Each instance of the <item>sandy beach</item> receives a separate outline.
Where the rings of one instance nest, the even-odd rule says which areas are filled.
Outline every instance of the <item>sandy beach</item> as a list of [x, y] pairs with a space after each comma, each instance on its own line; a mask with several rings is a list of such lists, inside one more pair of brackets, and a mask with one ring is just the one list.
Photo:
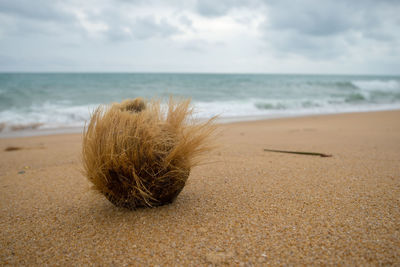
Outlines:
[[[317, 116], [234, 123], [219, 125], [218, 148], [206, 156], [204, 164], [193, 169], [186, 186], [173, 204], [156, 208], [131, 211], [116, 208], [102, 196], [91, 190], [89, 183], [81, 173], [81, 134], [70, 134], [4, 139], [0, 140], [0, 265], [29, 266], [55, 265], [148, 266], [191, 266], [216, 265], [251, 266], [280, 265], [400, 265], [400, 111], [375, 112]], [[307, 151], [331, 154], [332, 158], [267, 152], [263, 149]]]

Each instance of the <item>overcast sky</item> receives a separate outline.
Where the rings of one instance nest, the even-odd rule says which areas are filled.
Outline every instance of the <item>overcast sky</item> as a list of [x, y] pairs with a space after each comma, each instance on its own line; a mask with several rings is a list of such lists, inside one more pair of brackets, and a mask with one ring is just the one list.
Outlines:
[[0, 0], [0, 71], [72, 71], [175, 72], [294, 73], [396, 74], [400, 74], [400, 0], [275, 0], [171, 0], [167, 1], [145, 0]]

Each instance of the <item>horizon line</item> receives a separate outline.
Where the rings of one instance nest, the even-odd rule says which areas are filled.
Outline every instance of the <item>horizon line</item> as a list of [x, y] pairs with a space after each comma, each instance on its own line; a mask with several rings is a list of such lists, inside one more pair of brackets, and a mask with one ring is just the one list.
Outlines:
[[164, 71], [0, 71], [0, 74], [183, 74], [189, 75], [193, 74], [210, 75], [301, 75], [308, 76], [306, 75], [337, 76], [400, 76], [400, 72], [399, 74], [367, 73], [311, 73], [279, 72], [186, 72], [170, 71], [172, 72]]

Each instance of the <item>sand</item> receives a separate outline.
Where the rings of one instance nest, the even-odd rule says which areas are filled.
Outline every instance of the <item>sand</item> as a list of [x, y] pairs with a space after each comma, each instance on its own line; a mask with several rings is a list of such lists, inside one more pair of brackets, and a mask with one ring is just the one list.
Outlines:
[[[80, 159], [81, 136], [77, 134], [31, 137], [0, 140], [0, 265], [116, 265], [168, 266], [231, 265], [245, 266], [282, 265], [400, 265], [400, 111], [377, 112], [291, 118], [220, 125], [219, 147], [206, 157], [206, 164], [194, 168], [186, 186], [173, 204], [156, 208], [131, 211], [116, 208], [101, 195], [94, 193], [82, 173]], [[320, 152], [334, 155], [329, 158], [264, 152], [263, 148]], [[9, 146], [23, 148], [19, 150], [4, 151]]]

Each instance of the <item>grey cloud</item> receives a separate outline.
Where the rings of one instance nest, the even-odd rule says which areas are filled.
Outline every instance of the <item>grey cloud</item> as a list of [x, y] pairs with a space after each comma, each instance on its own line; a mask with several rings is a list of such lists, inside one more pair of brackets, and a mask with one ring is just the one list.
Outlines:
[[367, 38], [372, 39], [379, 41], [388, 42], [396, 41], [396, 37], [389, 33], [384, 32], [380, 30], [366, 30], [363, 34], [363, 36]]
[[294, 9], [297, 12], [282, 12], [282, 10], [291, 9], [289, 6], [283, 8], [279, 6], [280, 12], [274, 11], [270, 12], [271, 16], [270, 17], [274, 28], [281, 29], [291, 29], [305, 34], [314, 35], [327, 35], [336, 34], [347, 30], [352, 24], [347, 13], [342, 13], [336, 14], [328, 8], [319, 9], [314, 7], [309, 9], [304, 10]]
[[[0, 22], [1, 20], [1, 14], [14, 17], [13, 21], [8, 20], [8, 26], [1, 30], [17, 35], [35, 34], [39, 33], [50, 34], [62, 34], [64, 31], [69, 33], [80, 34], [87, 37], [87, 32], [80, 24], [76, 15], [65, 10], [59, 3], [73, 7], [82, 8], [72, 1], [66, 2], [40, 0], [36, 1], [22, 0], [16, 0], [10, 1], [0, 0]], [[153, 37], [167, 37], [179, 32], [178, 28], [174, 26], [165, 18], [157, 20], [153, 16], [137, 17], [121, 16], [121, 7], [122, 1], [126, 4], [131, 5], [145, 2], [141, 0], [119, 0], [120, 5], [114, 5], [110, 2], [94, 12], [90, 9], [83, 9], [86, 19], [92, 23], [101, 23], [106, 24], [109, 29], [100, 33], [108, 40], [117, 41], [128, 40], [132, 38], [141, 39], [147, 39]], [[123, 30], [127, 28], [131, 30], [131, 34]]]
[[380, 27], [384, 21], [391, 20], [391, 17], [384, 17], [388, 10], [395, 8], [399, 9], [400, 5], [389, 5], [384, 1], [332, 0], [322, 2], [317, 0], [291, 1], [286, 0], [272, 1], [268, 2], [268, 11], [267, 15], [271, 28], [282, 30], [292, 30], [302, 34], [322, 36], [323, 35], [332, 35], [341, 33], [352, 30], [355, 31], [363, 31], [372, 28]]
[[204, 16], [210, 17], [214, 17], [223, 15], [231, 8], [231, 4], [228, 3], [230, 2], [220, 1], [208, 0], [204, 0], [202, 1], [198, 1], [196, 7], [198, 13]]
[[182, 15], [179, 19], [179, 22], [184, 25], [188, 27], [192, 27], [192, 20], [191, 20], [186, 16]]
[[264, 34], [264, 38], [269, 45], [279, 53], [290, 55], [292, 54], [299, 55], [314, 59], [327, 59], [335, 57], [339, 55], [345, 56], [349, 47], [355, 45], [359, 45], [360, 39], [366, 38], [367, 39], [371, 38], [381, 42], [397, 42], [400, 37], [396, 30], [395, 14], [400, 11], [399, 4], [390, 4], [389, 1], [356, 1], [335, 0], [321, 2], [317, 0], [291, 1], [286, 0], [278, 1], [265, 1], [267, 10], [265, 23], [262, 24], [260, 29]]
[[65, 20], [71, 18], [70, 14], [66, 13], [57, 6], [58, 1], [34, 0], [36, 1], [22, 0], [14, 0], [10, 1], [4, 0], [0, 0], [0, 14], [2, 14], [38, 20]]
[[40, 0], [36, 1], [22, 0], [16, 0], [10, 1], [0, 0], [0, 29], [5, 35], [16, 36], [30, 36], [38, 34], [43, 35], [56, 36], [64, 34], [66, 32], [75, 32], [80, 30], [76, 22], [76, 17], [62, 8], [59, 4], [59, 1], [52, 1]]
[[134, 23], [131, 28], [133, 35], [134, 36], [139, 39], [147, 39], [156, 36], [163, 37], [167, 37], [179, 33], [179, 29], [173, 26], [164, 18], [157, 22], [153, 16], [149, 16], [142, 18], [136, 19]]
[[197, 12], [201, 15], [207, 17], [217, 17], [222, 16], [226, 14], [231, 10], [235, 8], [239, 8], [250, 7], [254, 6], [255, 3], [257, 3], [257, 0], [217, 0], [219, 1], [211, 0], [197, 0], [196, 5], [195, 7]]
[[117, 0], [117, 2], [119, 2], [129, 4], [139, 4], [148, 2], [150, 1], [142, 0]]
[[213, 48], [224, 47], [227, 45], [223, 42], [210, 42], [206, 40], [200, 39], [195, 39], [197, 40], [193, 40], [185, 42], [183, 46], [182, 45], [183, 50], [196, 53], [205, 53], [209, 50], [212, 50]]
[[[400, 43], [400, 1], [396, 0], [219, 0], [173, 0], [169, 1], [155, 0], [104, 0], [100, 1], [58, 0], [0, 0], [0, 51], [4, 54], [0, 58], [0, 65], [11, 66], [30, 66], [30, 61], [22, 61], [30, 56], [40, 54], [37, 58], [32, 58], [32, 65], [44, 58], [51, 58], [65, 53], [65, 58], [73, 58], [77, 65], [85, 61], [80, 58], [100, 57], [113, 46], [124, 51], [113, 51], [124, 59], [126, 54], [140, 46], [142, 50], [152, 49], [162, 42], [170, 44], [176, 51], [178, 65], [187, 57], [199, 55], [185, 51], [203, 53], [205, 59], [219, 48], [209, 40], [198, 40], [202, 37], [196, 27], [201, 21], [222, 16], [229, 16], [244, 26], [254, 27], [254, 23], [259, 23], [258, 33], [252, 27], [247, 44], [250, 49], [261, 46], [268, 58], [299, 56], [311, 61], [322, 60], [329, 62], [341, 58], [351, 57], [351, 51], [356, 51], [358, 57], [369, 58], [368, 49], [373, 48], [376, 58], [391, 58], [398, 59]], [[187, 37], [170, 41], [169, 37], [181, 34], [180, 29], [192, 32]], [[228, 40], [225, 46], [235, 48], [241, 45], [241, 41]], [[79, 11], [83, 14], [84, 20], [72, 11]], [[48, 66], [63, 64], [47, 61]], [[239, 32], [229, 28], [230, 36]], [[146, 11], [146, 15], [137, 12], [141, 8]], [[196, 22], [197, 17], [192, 13], [204, 17]], [[36, 43], [38, 49], [32, 49], [32, 43]], [[11, 58], [3, 56], [9, 54], [17, 57]], [[242, 36], [234, 36], [234, 40], [240, 39]], [[95, 8], [89, 3], [96, 2]], [[217, 59], [209, 57], [210, 62]], [[128, 12], [134, 10], [136, 15]], [[25, 52], [21, 54], [21, 46]]]
[[274, 51], [275, 55], [279, 57], [297, 56], [299, 55], [304, 56], [313, 60], [324, 60], [337, 57], [344, 56], [346, 53], [346, 45], [340, 38], [339, 40], [332, 36], [328, 37], [312, 36], [305, 36], [298, 33], [291, 32], [291, 33], [275, 33], [270, 34], [266, 39], [267, 43]]
[[[179, 33], [180, 31], [177, 27], [169, 23], [169, 21], [165, 18], [158, 20], [152, 16], [148, 16], [136, 18], [129, 20], [121, 18], [117, 19], [112, 16], [105, 16], [105, 21], [109, 27], [107, 31], [103, 33], [108, 40], [113, 41], [127, 41], [133, 38], [136, 39], [143, 40], [156, 37], [165, 38]], [[129, 32], [126, 31], [128, 28]]]
[[205, 51], [205, 46], [207, 46], [207, 43], [203, 40], [195, 40], [197, 41], [193, 41], [186, 43], [183, 47], [183, 49], [187, 51], [199, 53], [204, 53]]

